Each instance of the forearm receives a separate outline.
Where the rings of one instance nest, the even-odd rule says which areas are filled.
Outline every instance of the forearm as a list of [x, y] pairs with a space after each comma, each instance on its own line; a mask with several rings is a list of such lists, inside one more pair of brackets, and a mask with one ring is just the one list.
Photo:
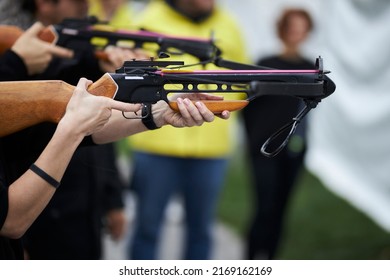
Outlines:
[[[152, 106], [152, 113], [154, 121], [157, 127], [161, 127], [167, 125], [171, 125], [178, 128], [181, 127], [201, 126], [204, 122], [210, 122], [214, 120], [215, 116], [202, 102], [197, 102], [194, 104], [187, 98], [183, 99], [178, 97], [177, 101], [179, 112], [176, 112], [169, 108], [168, 104], [164, 101], [161, 100]], [[140, 118], [141, 114], [139, 110], [135, 116], [132, 112], [132, 117], [136, 117], [138, 119], [125, 119], [120, 111], [113, 111], [110, 119], [103, 129], [93, 134], [93, 139], [95, 143], [100, 144], [115, 141], [133, 134], [148, 130], [142, 122]], [[220, 116], [225, 119], [229, 118], [229, 111], [223, 111]]]
[[[97, 132], [92, 135], [93, 141], [97, 144], [102, 144], [116, 141], [128, 136], [141, 132], [148, 130], [142, 123], [141, 119], [128, 119], [123, 117], [122, 112], [114, 110], [110, 119], [103, 129]], [[133, 113], [126, 113], [126, 117], [138, 118], [140, 117], [140, 113], [135, 114]]]
[[[140, 106], [120, 102], [107, 97], [90, 95], [86, 90], [92, 82], [81, 77], [66, 107], [66, 113], [60, 121], [54, 134], [49, 143], [35, 163], [41, 170], [37, 174], [30, 170], [26, 171], [22, 176], [9, 186], [8, 193], [8, 210], [6, 219], [0, 231], [0, 234], [13, 238], [17, 238], [23, 235], [32, 223], [45, 207], [55, 192], [55, 188], [53, 188], [62, 178], [74, 152], [85, 136], [92, 135], [106, 126], [107, 123], [111, 118], [116, 130], [130, 135], [136, 131], [147, 130], [143, 128], [139, 119], [135, 125], [134, 130], [122, 126], [125, 119], [121, 117], [122, 121], [118, 123], [122, 127], [117, 127], [117, 120], [119, 121], [120, 112], [132, 112], [139, 110]], [[117, 135], [113, 132], [113, 138]], [[54, 180], [54, 182], [50, 183], [50, 180]]]
[[[10, 185], [8, 195], [9, 205], [7, 217], [0, 233], [5, 236], [16, 238], [22, 236], [46, 206], [55, 192], [55, 188], [29, 169], [20, 178]], [[66, 126], [60, 123], [53, 137], [45, 149], [35, 163], [40, 168], [56, 180], [60, 182], [75, 150], [83, 138], [83, 135], [72, 134]]]

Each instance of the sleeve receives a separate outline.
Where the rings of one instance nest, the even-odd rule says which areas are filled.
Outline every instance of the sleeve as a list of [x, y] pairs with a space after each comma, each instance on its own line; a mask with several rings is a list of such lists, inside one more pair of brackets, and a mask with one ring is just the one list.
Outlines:
[[0, 58], [0, 81], [25, 80], [28, 76], [28, 74], [27, 69], [23, 61], [16, 53], [11, 50], [7, 50]]
[[124, 188], [124, 183], [121, 177], [118, 169], [116, 163], [116, 159], [115, 148], [114, 144], [107, 144], [99, 146], [100, 151], [101, 149], [102, 158], [106, 165], [107, 171], [106, 176], [109, 176], [104, 180], [103, 193], [103, 208], [105, 212], [114, 209], [120, 209], [124, 207], [123, 194]]

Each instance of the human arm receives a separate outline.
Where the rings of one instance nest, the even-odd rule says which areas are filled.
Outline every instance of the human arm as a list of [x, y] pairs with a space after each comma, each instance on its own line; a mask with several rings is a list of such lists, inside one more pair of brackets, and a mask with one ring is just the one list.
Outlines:
[[0, 58], [0, 81], [10, 81], [23, 80], [28, 78], [28, 74], [26, 66], [23, 61], [17, 54], [10, 50], [7, 50]]
[[[60, 181], [71, 158], [77, 147], [85, 136], [89, 135], [102, 128], [111, 115], [111, 109], [122, 110], [129, 112], [137, 110], [140, 106], [118, 102], [109, 98], [92, 96], [85, 91], [86, 87], [91, 83], [85, 79], [81, 79], [70, 100], [67, 106], [65, 115], [60, 121], [54, 134], [51, 140], [34, 164], [40, 168], [56, 180]], [[53, 195], [56, 190], [51, 185], [30, 170], [28, 170], [19, 178], [9, 186], [8, 195], [8, 213], [2, 228], [1, 227], [0, 234], [12, 238], [17, 238], [23, 235], [32, 223], [45, 207]]]
[[[202, 102], [198, 101], [194, 103], [188, 98], [177, 98], [177, 102], [179, 111], [173, 111], [165, 101], [160, 101], [152, 105], [152, 113], [154, 121], [157, 127], [161, 127], [166, 125], [170, 125], [178, 128], [185, 127], [199, 126], [206, 122], [212, 122], [215, 118], [214, 113], [209, 110]], [[95, 143], [100, 144], [115, 141], [134, 134], [148, 130], [139, 118], [137, 119], [125, 119], [120, 112], [114, 111], [112, 116], [105, 127], [105, 128], [92, 135], [92, 137]], [[230, 116], [230, 112], [225, 110], [219, 116], [223, 119], [228, 119]], [[141, 112], [139, 111], [136, 116], [140, 116]]]

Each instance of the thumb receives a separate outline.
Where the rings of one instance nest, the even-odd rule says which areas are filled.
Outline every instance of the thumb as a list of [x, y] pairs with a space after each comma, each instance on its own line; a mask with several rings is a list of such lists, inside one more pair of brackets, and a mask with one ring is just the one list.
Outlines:
[[[71, 58], [73, 55], [73, 51], [59, 46], [56, 46], [55, 44], [45, 40], [46, 39], [42, 38], [41, 39], [43, 44], [47, 45], [47, 49], [50, 54], [63, 58]], [[41, 33], [44, 29], [45, 31], [45, 26], [40, 22], [36, 22], [25, 32], [27, 33], [33, 37], [35, 37], [40, 38]]]
[[92, 81], [85, 78], [80, 78], [76, 87], [79, 88], [83, 89], [87, 89], [87, 88], [91, 83], [92, 85]]
[[38, 36], [39, 32], [43, 30], [44, 29], [44, 25], [40, 22], [35, 22], [30, 28], [26, 30], [26, 34], [27, 33], [34, 36]]

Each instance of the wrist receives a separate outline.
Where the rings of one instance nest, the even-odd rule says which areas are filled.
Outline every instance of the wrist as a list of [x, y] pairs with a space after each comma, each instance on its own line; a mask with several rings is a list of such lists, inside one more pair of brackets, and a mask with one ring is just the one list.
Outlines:
[[76, 128], [78, 127], [73, 125], [72, 125], [71, 121], [67, 120], [64, 116], [60, 121], [57, 126], [56, 133], [58, 136], [63, 137], [68, 140], [76, 143], [77, 144], [81, 143], [81, 142], [84, 138], [87, 135], [80, 130]]
[[152, 108], [151, 104], [143, 104], [142, 107], [141, 111], [142, 113], [142, 123], [150, 130], [154, 130], [159, 128], [163, 125], [158, 125], [155, 121], [153, 115]]
[[151, 112], [152, 112], [154, 121], [157, 126], [161, 128], [162, 127], [168, 124], [167, 120], [166, 119], [166, 114], [171, 111], [168, 104], [164, 101], [159, 101], [155, 104], [153, 104]]

